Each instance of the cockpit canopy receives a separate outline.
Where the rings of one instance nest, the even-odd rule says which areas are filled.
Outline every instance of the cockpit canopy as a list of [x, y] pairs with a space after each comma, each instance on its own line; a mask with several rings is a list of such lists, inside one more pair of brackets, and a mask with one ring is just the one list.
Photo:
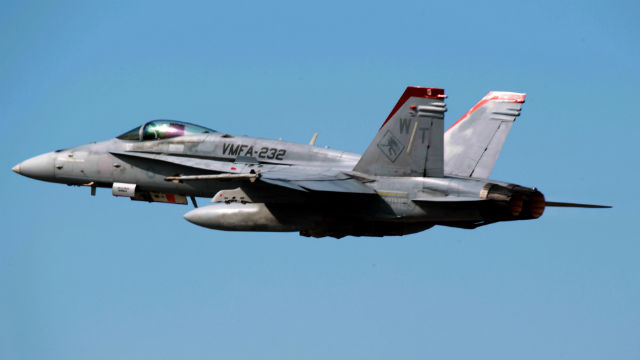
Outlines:
[[213, 133], [217, 131], [211, 129], [190, 123], [172, 120], [154, 120], [135, 128], [117, 137], [119, 140], [130, 140], [141, 141], [166, 139], [186, 135], [209, 133]]

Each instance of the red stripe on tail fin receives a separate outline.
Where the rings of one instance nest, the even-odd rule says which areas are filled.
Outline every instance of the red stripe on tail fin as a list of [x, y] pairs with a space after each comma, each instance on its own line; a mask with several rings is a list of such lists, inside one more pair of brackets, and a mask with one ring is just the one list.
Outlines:
[[478, 109], [490, 101], [495, 101], [517, 103], [525, 103], [526, 94], [522, 93], [518, 93], [498, 91], [491, 91], [475, 105], [450, 127], [447, 131], [454, 127], [459, 123], [467, 118]]
[[381, 127], [381, 129], [402, 106], [408, 99], [412, 97], [433, 98], [444, 98], [446, 97], [444, 89], [438, 88], [423, 87], [409, 86], [402, 95], [395, 106], [390, 113]]

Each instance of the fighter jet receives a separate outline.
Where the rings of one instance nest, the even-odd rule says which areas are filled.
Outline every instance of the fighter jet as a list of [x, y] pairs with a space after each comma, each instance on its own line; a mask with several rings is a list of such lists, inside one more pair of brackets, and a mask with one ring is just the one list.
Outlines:
[[[238, 231], [299, 232], [302, 236], [324, 237], [405, 235], [422, 231], [437, 225], [468, 229], [503, 221], [537, 219], [549, 206], [599, 208], [609, 206], [550, 202], [535, 188], [488, 179], [507, 136], [525, 101], [524, 93], [491, 91], [445, 132], [444, 121], [446, 95], [442, 88], [412, 87], [405, 90], [363, 155], [315, 146], [315, 137], [307, 144], [232, 135], [189, 123], [172, 120], [155, 120], [136, 127], [113, 139], [46, 153], [21, 162], [12, 169], [16, 173], [43, 181], [89, 187], [93, 196], [98, 188], [111, 188], [113, 195], [141, 201], [186, 204], [189, 197], [195, 208], [183, 216], [192, 223], [212, 229]], [[211, 198], [212, 205], [198, 207], [196, 197]]]

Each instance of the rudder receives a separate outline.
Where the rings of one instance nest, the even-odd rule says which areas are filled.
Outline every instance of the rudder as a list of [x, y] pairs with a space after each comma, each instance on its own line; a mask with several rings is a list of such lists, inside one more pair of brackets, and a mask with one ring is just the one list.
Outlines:
[[444, 89], [421, 87], [408, 87], [381, 127], [376, 136], [354, 168], [355, 171], [378, 176], [407, 176], [442, 177], [444, 173], [444, 153], [443, 146], [445, 99]]

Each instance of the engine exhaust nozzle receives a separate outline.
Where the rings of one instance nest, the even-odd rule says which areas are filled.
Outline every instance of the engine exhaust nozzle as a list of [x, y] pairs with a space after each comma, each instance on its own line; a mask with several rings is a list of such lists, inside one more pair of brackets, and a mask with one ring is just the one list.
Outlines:
[[546, 205], [546, 201], [544, 195], [540, 192], [536, 190], [529, 195], [529, 210], [531, 217], [535, 218], [539, 218], [544, 213]]

